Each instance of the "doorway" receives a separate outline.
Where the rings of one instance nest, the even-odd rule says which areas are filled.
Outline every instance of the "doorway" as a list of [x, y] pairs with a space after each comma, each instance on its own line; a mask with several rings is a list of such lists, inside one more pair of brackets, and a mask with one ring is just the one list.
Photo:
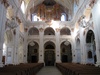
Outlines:
[[39, 46], [37, 42], [31, 41], [28, 46], [28, 58], [27, 59], [28, 63], [38, 63], [38, 58], [39, 60], [38, 55]]
[[44, 47], [45, 49], [44, 56], [45, 66], [54, 66], [55, 62], [55, 44], [54, 43], [49, 41], [50, 42], [45, 43]]
[[86, 37], [86, 41], [87, 53], [87, 57], [88, 55], [87, 59], [87, 63], [96, 64], [97, 60], [96, 53], [96, 49], [95, 36], [93, 31], [91, 30], [90, 29], [87, 33]]
[[66, 41], [62, 42], [60, 47], [61, 49], [61, 59], [62, 63], [72, 62], [72, 57], [71, 44], [69, 41]]
[[45, 51], [45, 65], [48, 66], [54, 66], [55, 58], [54, 60], [55, 55], [54, 51], [50, 50], [46, 50], [48, 51]]
[[68, 62], [68, 56], [66, 55], [62, 55], [62, 60], [63, 64], [64, 62]]

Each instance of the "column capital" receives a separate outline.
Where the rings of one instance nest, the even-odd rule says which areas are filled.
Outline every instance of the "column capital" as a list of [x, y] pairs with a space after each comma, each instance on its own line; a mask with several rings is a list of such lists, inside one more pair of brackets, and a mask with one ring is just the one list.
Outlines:
[[45, 30], [42, 28], [40, 28], [39, 31], [42, 32]]
[[56, 28], [56, 32], [60, 32], [60, 28]]
[[3, 3], [6, 8], [9, 6], [8, 1], [9, 0], [0, 0], [2, 5]]

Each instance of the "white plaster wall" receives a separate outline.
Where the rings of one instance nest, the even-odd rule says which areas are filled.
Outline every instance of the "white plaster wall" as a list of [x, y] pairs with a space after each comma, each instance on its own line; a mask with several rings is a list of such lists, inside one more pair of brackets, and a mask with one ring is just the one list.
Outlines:
[[4, 36], [5, 25], [6, 19], [6, 9], [4, 5], [2, 3], [1, 5], [1, 0], [0, 3], [0, 67], [4, 66], [2, 64], [2, 56], [3, 48]]
[[[55, 45], [55, 54], [56, 62], [61, 62], [61, 56], [60, 49], [60, 45], [62, 41], [66, 41], [66, 39], [69, 39], [69, 42], [73, 45], [72, 42], [71, 38], [73, 38], [69, 35], [66, 35], [60, 36], [60, 30], [57, 31], [56, 28], [50, 27], [54, 29], [55, 33], [55, 35], [44, 35], [44, 28], [41, 32], [41, 30], [39, 30], [39, 35], [30, 35], [26, 37], [28, 37], [27, 41], [28, 39], [28, 43], [33, 40], [34, 41], [36, 41], [39, 45], [39, 61], [37, 62], [44, 62], [44, 44], [49, 41], [52, 41]], [[37, 25], [37, 29], [41, 28], [41, 25]], [[42, 27], [45, 28], [45, 29], [49, 27], [47, 26]], [[63, 25], [62, 28], [64, 27]], [[30, 29], [30, 28], [29, 27], [29, 29]], [[28, 29], [28, 31], [29, 31], [29, 30]], [[27, 34], [28, 34], [28, 33], [27, 32]], [[72, 46], [72, 47], [73, 47], [73, 46]]]
[[100, 45], [99, 47], [100, 43], [100, 7], [99, 9], [100, 5], [100, 0], [98, 0], [96, 4], [94, 6], [92, 10], [93, 17], [94, 27], [95, 36], [96, 40], [95, 38], [96, 44], [96, 49], [97, 61], [97, 65], [100, 65]]

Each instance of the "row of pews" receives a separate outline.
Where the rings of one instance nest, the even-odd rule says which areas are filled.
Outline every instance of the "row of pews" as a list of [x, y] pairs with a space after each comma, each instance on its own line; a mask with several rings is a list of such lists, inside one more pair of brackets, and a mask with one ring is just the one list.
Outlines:
[[62, 72], [63, 75], [100, 75], [100, 68], [98, 67], [86, 65], [79, 64], [71, 63], [57, 63], [56, 65], [58, 69]]
[[42, 63], [27, 63], [27, 64], [13, 65], [6, 66], [2, 68], [0, 68], [0, 75], [34, 75], [45, 65]]

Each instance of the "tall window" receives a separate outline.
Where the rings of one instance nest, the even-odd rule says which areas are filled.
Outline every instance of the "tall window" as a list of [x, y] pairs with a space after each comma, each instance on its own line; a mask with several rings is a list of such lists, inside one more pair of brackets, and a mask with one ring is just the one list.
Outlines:
[[38, 21], [38, 19], [37, 14], [32, 14], [32, 21]]
[[67, 14], [63, 13], [61, 15], [61, 21], [66, 21], [66, 15]]
[[25, 3], [26, 2], [22, 1], [21, 8], [22, 12], [25, 13]]

